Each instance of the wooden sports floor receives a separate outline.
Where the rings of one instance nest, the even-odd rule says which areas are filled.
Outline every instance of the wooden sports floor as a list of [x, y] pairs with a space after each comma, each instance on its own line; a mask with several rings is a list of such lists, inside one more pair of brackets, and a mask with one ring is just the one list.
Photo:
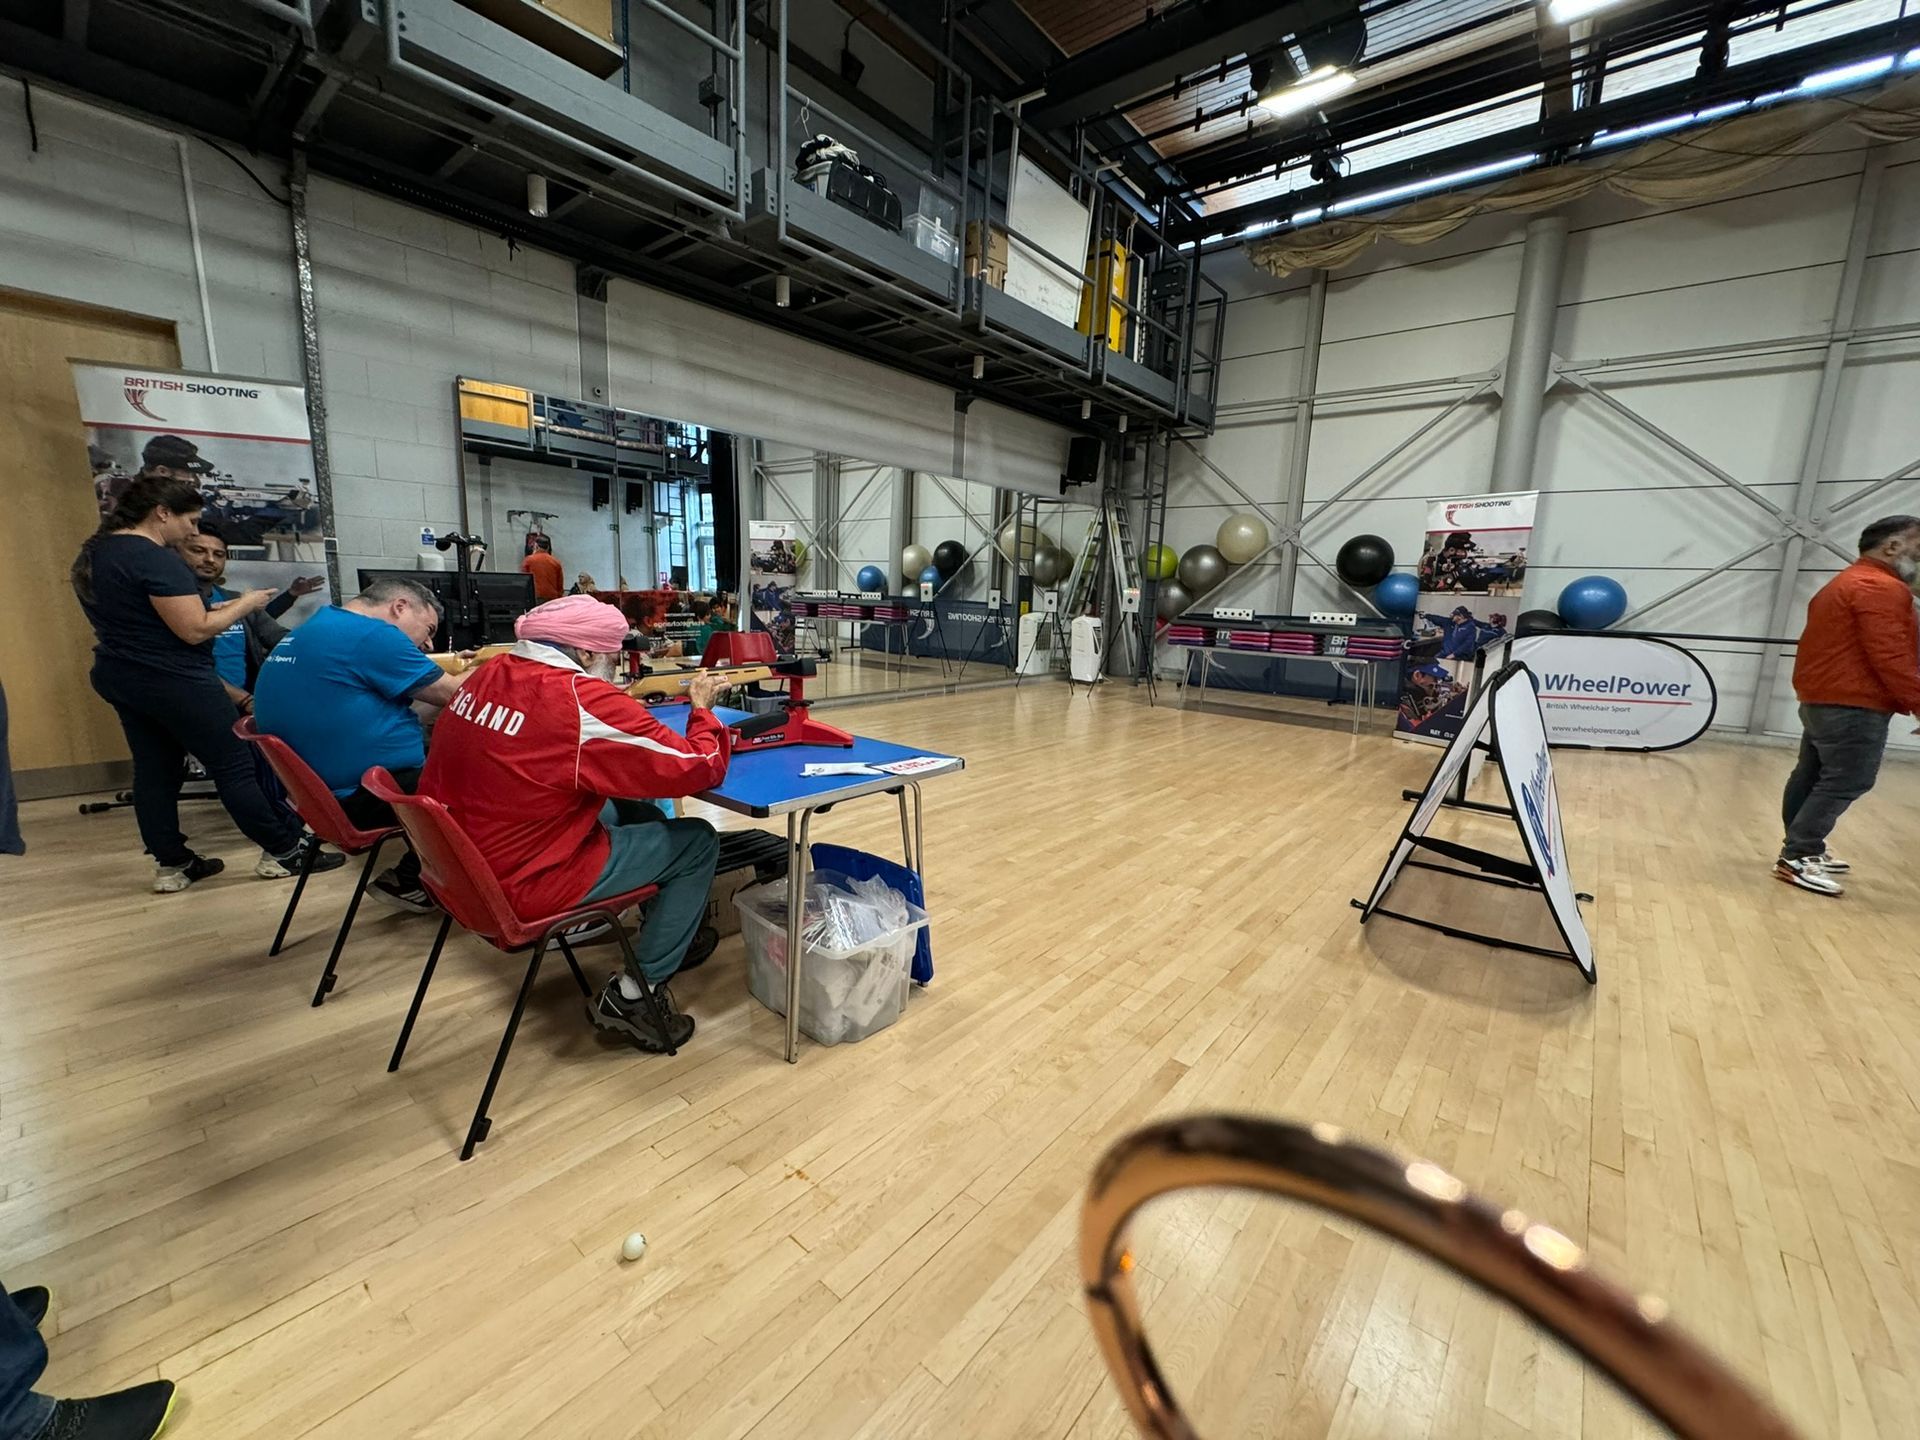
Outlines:
[[[128, 813], [81, 819], [67, 801], [28, 805], [29, 857], [0, 864], [0, 1276], [55, 1287], [50, 1389], [76, 1394], [163, 1374], [182, 1383], [179, 1437], [301, 1437], [1105, 1437], [1129, 1433], [1086, 1328], [1073, 1263], [1079, 1196], [1102, 1147], [1149, 1117], [1220, 1108], [1327, 1121], [1447, 1165], [1475, 1188], [1566, 1230], [1608, 1271], [1658, 1295], [1811, 1436], [1910, 1437], [1920, 1430], [1920, 886], [1920, 766], [1895, 763], [1835, 839], [1858, 866], [1844, 901], [1793, 891], [1768, 877], [1787, 751], [1708, 742], [1670, 756], [1559, 755], [1569, 845], [1600, 955], [1597, 989], [1567, 965], [1354, 915], [1433, 753], [1327, 726], [1147, 706], [1125, 687], [1072, 698], [1056, 683], [834, 711], [836, 723], [966, 754], [969, 772], [927, 784], [927, 847], [938, 977], [897, 1026], [863, 1043], [778, 1059], [781, 1023], [747, 997], [738, 940], [677, 988], [700, 1033], [675, 1060], [601, 1044], [563, 967], [544, 974], [475, 1161], [454, 1158], [521, 970], [468, 940], [449, 947], [402, 1073], [383, 1069], [433, 923], [375, 911], [357, 931], [325, 1008], [307, 1003], [350, 880], [315, 882], [287, 954], [263, 957], [286, 888], [246, 877], [248, 851], [211, 806], [189, 824], [230, 873], [181, 896], [152, 897]], [[1211, 1435], [1561, 1436], [1645, 1433], [1602, 1383], [1501, 1308], [1332, 1218], [1200, 1193], [1142, 1218], [1140, 1279], [1173, 1376]], [[891, 851], [898, 825], [884, 802], [830, 814], [816, 836]], [[646, 1232], [646, 1258], [622, 1265], [621, 1237]]]

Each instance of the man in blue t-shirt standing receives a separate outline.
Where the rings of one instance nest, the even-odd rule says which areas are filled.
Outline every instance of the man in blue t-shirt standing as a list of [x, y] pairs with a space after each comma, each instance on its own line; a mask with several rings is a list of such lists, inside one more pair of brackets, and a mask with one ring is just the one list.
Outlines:
[[[287, 587], [263, 608], [242, 618], [213, 640], [216, 673], [231, 691], [242, 692], [233, 698], [244, 710], [263, 657], [290, 633], [277, 622], [303, 597], [324, 588], [324, 576], [295, 577]], [[219, 527], [203, 519], [196, 534], [181, 545], [182, 556], [193, 571], [204, 599], [210, 606], [235, 597], [226, 587], [227, 539]]]
[[[339, 798], [347, 817], [364, 829], [393, 825], [393, 810], [361, 788], [361, 777], [371, 766], [384, 766], [404, 789], [412, 791], [425, 761], [425, 735], [413, 703], [445, 706], [461, 683], [426, 656], [440, 619], [439, 603], [427, 588], [409, 580], [384, 578], [335, 609], [320, 610], [270, 652], [261, 666], [254, 692], [254, 721], [260, 730], [284, 740]], [[424, 912], [432, 903], [420, 885], [418, 860], [411, 854], [374, 881], [369, 891], [402, 908]]]

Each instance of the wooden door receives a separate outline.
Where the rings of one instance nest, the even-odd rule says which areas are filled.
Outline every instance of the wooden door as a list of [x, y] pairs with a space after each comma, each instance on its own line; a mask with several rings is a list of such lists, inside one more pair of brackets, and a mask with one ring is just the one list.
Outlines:
[[120, 782], [126, 773], [127, 750], [117, 720], [88, 684], [93, 634], [70, 588], [67, 571], [81, 542], [96, 527], [98, 518], [81, 420], [68, 360], [93, 360], [164, 369], [179, 366], [173, 324], [0, 289], [0, 456], [5, 456], [8, 522], [0, 527], [0, 677], [8, 701], [11, 759], [22, 798], [77, 793]]

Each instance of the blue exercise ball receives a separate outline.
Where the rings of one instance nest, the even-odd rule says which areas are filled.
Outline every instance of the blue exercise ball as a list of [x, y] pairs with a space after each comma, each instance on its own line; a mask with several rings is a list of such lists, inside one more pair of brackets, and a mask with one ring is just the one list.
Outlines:
[[1564, 588], [1559, 597], [1557, 610], [1571, 628], [1586, 630], [1604, 629], [1619, 621], [1628, 609], [1628, 596], [1623, 586], [1610, 577], [1594, 575], [1575, 579]]
[[922, 584], [940, 585], [944, 578], [940, 570], [935, 566], [930, 565], [921, 571], [919, 579]]
[[1373, 592], [1373, 599], [1383, 614], [1401, 619], [1413, 615], [1418, 604], [1419, 582], [1415, 575], [1405, 572], [1392, 572], [1380, 581]]
[[869, 564], [864, 566], [857, 572], [856, 581], [858, 589], [862, 592], [884, 593], [887, 588], [887, 574], [878, 566]]

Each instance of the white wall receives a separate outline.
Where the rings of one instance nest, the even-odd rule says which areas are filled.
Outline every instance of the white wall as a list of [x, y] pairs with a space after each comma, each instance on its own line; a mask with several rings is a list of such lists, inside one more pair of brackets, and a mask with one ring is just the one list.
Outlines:
[[[1833, 314], [1862, 160], [1851, 154], [1804, 159], [1777, 172], [1750, 194], [1659, 211], [1607, 194], [1573, 205], [1553, 350], [1573, 364], [1709, 345], [1823, 335]], [[1551, 606], [1567, 579], [1596, 571], [1618, 577], [1638, 605], [1705, 573], [1775, 531], [1764, 511], [1592, 400], [1563, 384], [1547, 397], [1536, 470], [1541, 499], [1525, 607]], [[1498, 367], [1506, 356], [1525, 222], [1504, 217], [1477, 222], [1428, 248], [1383, 244], [1329, 278], [1319, 392], [1475, 375]], [[1665, 362], [1601, 376], [1618, 399], [1782, 507], [1790, 508], [1817, 388], [1822, 349], [1810, 344], [1786, 353], [1736, 360]], [[1211, 461], [1276, 514], [1291, 460], [1306, 311], [1306, 277], [1274, 280], [1233, 252], [1214, 266], [1231, 293], [1219, 431], [1202, 446]], [[1405, 569], [1417, 552], [1429, 498], [1484, 492], [1489, 479], [1498, 400], [1473, 401], [1341, 501], [1311, 516], [1305, 539], [1328, 563], [1345, 537], [1371, 531], [1390, 539]], [[1843, 376], [1821, 502], [1828, 504], [1920, 456], [1919, 342], [1857, 344]], [[1332, 495], [1465, 390], [1438, 386], [1424, 393], [1323, 399], [1316, 407], [1308, 465], [1308, 507]], [[1920, 146], [1891, 150], [1862, 290], [1862, 327], [1920, 322]], [[1775, 545], [1636, 621], [1643, 629], [1763, 635], [1782, 547]], [[1248, 506], [1176, 446], [1167, 538], [1178, 550], [1211, 539], [1220, 519]], [[1306, 611], [1342, 598], [1342, 589], [1303, 557], [1294, 603], [1279, 595], [1275, 562], [1258, 567], [1226, 599], [1265, 611]], [[1757, 666], [1749, 646], [1707, 656], [1722, 690], [1720, 725], [1746, 728]], [[1835, 539], [1849, 548], [1858, 527], [1879, 514], [1920, 510], [1920, 480], [1891, 486], [1836, 522]], [[1810, 548], [1800, 604], [1842, 561]], [[1797, 730], [1785, 681], [1766, 711], [1769, 729]]]
[[611, 503], [597, 510], [592, 507], [592, 481], [588, 473], [497, 457], [483, 465], [473, 458], [468, 461], [471, 505], [477, 530], [487, 537], [492, 554], [491, 569], [506, 570], [519, 564], [529, 523], [523, 518], [510, 518], [512, 511], [539, 511], [554, 517], [541, 522], [570, 583], [584, 570], [600, 588], [613, 588], [622, 573], [637, 586], [651, 586], [655, 572], [649, 512], [624, 513], [624, 481], [613, 482]]
[[1064, 428], [989, 402], [974, 403], [959, 432], [951, 389], [650, 287], [614, 280], [608, 291], [608, 327], [613, 403], [623, 407], [901, 468], [952, 472], [1009, 488], [1058, 494], [1070, 435]]

